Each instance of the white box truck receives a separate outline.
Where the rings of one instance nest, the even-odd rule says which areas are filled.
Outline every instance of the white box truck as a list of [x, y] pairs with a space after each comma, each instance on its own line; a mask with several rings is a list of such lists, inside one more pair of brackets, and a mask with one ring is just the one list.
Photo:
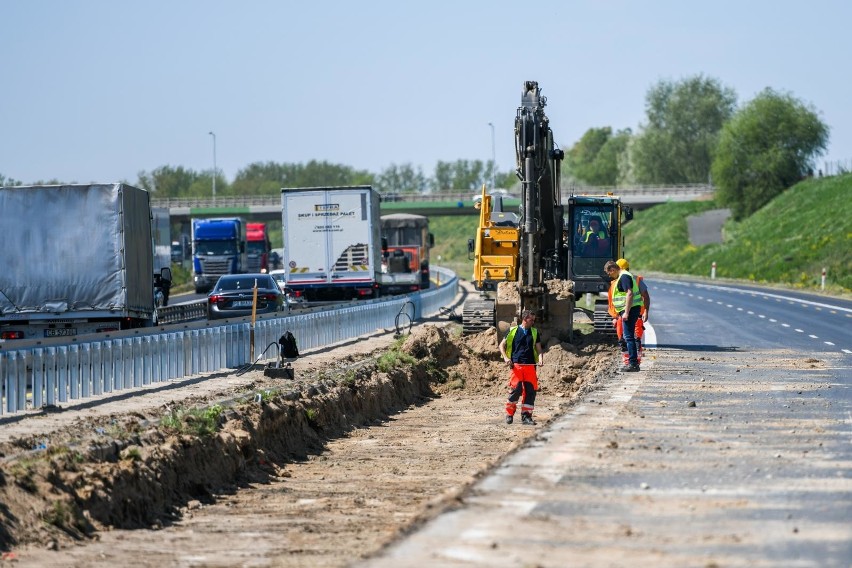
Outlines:
[[346, 186], [340, 187], [282, 188], [283, 260], [286, 286], [309, 302], [376, 298], [379, 294], [379, 277], [381, 269], [380, 213], [380, 196], [371, 186]]
[[0, 224], [3, 228], [3, 244], [0, 259], [0, 341], [74, 336], [91, 333], [152, 326], [156, 323], [154, 284], [154, 245], [152, 237], [152, 217], [148, 192], [125, 184], [108, 184], [17, 186], [0, 188]]

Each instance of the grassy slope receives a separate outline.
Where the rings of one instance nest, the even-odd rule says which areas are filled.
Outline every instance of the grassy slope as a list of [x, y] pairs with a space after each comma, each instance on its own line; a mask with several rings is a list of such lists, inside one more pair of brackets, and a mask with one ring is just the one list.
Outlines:
[[[717, 276], [788, 285], [800, 288], [819, 288], [822, 268], [827, 268], [827, 289], [848, 293], [852, 290], [852, 272], [850, 268], [852, 245], [852, 175], [808, 180], [789, 189], [751, 217], [741, 222], [728, 221], [724, 229], [725, 243], [697, 246], [689, 244], [686, 217], [718, 207], [714, 201], [663, 204], [636, 212], [634, 220], [625, 226], [627, 256], [639, 270], [709, 276], [711, 263], [717, 261]], [[467, 260], [467, 240], [475, 235], [477, 216], [430, 217], [430, 229], [435, 235], [436, 244], [432, 252], [432, 262], [453, 269], [463, 278], [469, 278], [473, 263]]]
[[625, 226], [626, 250], [631, 263], [642, 270], [708, 276], [712, 262], [717, 262], [717, 276], [750, 280], [756, 282], [779, 283], [804, 288], [819, 288], [822, 268], [827, 268], [827, 288], [848, 293], [852, 287], [852, 274], [849, 269], [852, 240], [852, 175], [838, 177], [807, 180], [789, 189], [755, 214], [740, 222], [728, 221], [724, 228], [724, 243], [696, 247], [688, 242], [686, 216], [717, 207], [713, 202], [668, 203], [637, 212], [633, 221]]

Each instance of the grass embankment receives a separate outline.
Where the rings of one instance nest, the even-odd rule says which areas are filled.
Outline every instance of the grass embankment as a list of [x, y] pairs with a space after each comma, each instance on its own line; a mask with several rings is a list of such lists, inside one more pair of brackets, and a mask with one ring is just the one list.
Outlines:
[[632, 265], [643, 271], [709, 276], [712, 262], [717, 262], [716, 277], [743, 279], [755, 282], [779, 284], [806, 289], [819, 289], [823, 267], [827, 270], [826, 290], [848, 294], [852, 289], [852, 273], [849, 265], [852, 240], [852, 174], [837, 177], [806, 180], [787, 190], [749, 218], [739, 221], [728, 220], [723, 227], [723, 243], [696, 246], [689, 243], [686, 217], [719, 207], [715, 202], [667, 203], [636, 212], [633, 221], [625, 226], [626, 254]]

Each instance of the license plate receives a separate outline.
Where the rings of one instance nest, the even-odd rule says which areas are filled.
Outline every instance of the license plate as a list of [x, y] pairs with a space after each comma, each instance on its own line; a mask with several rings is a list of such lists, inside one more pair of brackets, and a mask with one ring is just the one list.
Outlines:
[[237, 300], [239, 301], [234, 301], [232, 304], [233, 307], [251, 307], [252, 305], [252, 301], [250, 300]]
[[44, 337], [55, 337], [72, 336], [76, 336], [77, 332], [76, 328], [50, 328], [44, 330]]

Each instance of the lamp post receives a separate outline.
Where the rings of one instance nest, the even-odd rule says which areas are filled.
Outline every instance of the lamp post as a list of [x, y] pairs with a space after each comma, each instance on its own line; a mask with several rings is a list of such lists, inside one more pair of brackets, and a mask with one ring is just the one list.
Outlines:
[[213, 144], [213, 164], [212, 189], [212, 193], [213, 201], [215, 204], [216, 198], [216, 178], [217, 174], [216, 157], [216, 134], [211, 130], [208, 134], [212, 136]]
[[492, 153], [492, 166], [491, 164], [492, 172], [492, 191], [497, 188], [495, 187], [496, 181], [496, 164], [495, 141], [495, 131], [493, 123], [489, 122], [488, 124], [491, 129]]

